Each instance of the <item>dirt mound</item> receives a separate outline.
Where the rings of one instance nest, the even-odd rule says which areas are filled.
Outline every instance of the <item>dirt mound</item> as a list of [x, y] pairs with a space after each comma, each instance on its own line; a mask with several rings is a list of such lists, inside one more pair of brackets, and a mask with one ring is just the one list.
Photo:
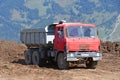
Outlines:
[[16, 42], [10, 41], [4, 41], [0, 40], [0, 59], [6, 60], [10, 60], [17, 57], [21, 55], [23, 55], [23, 51], [26, 49], [25, 45], [21, 44], [17, 44]]
[[[15, 58], [21, 56], [19, 55], [23, 56], [23, 53], [26, 48], [27, 50], [27, 47], [23, 44], [19, 44], [15, 42], [11, 41], [6, 41], [0, 40], [0, 59], [2, 59], [6, 60]], [[119, 56], [120, 56], [120, 42], [102, 42], [101, 45], [101, 51], [102, 53], [113, 54]]]
[[[25, 49], [27, 49], [25, 45], [23, 44], [19, 44], [15, 42], [11, 41], [4, 41], [0, 40], [0, 59], [9, 60], [9, 59], [13, 59], [19, 57], [21, 56], [19, 55], [23, 56], [23, 53]], [[120, 42], [102, 42], [101, 45], [101, 51], [102, 53], [113, 54], [119, 56], [120, 56]]]
[[110, 54], [108, 53], [114, 54], [120, 56], [120, 42], [102, 42], [101, 45], [101, 49], [102, 53], [107, 53]]

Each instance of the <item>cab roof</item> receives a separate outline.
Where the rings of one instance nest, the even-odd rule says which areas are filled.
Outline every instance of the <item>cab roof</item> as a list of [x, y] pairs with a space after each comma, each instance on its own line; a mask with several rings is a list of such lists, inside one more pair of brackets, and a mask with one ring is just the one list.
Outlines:
[[64, 23], [56, 25], [56, 27], [65, 26], [63, 27], [72, 26], [84, 26], [93, 27], [97, 27], [93, 24], [89, 24], [79, 23]]

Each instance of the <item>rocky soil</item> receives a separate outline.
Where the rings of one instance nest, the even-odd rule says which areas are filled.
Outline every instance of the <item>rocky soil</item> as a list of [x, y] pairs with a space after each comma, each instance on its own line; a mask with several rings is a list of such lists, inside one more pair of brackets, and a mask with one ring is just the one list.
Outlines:
[[120, 42], [105, 42], [101, 44], [101, 51], [103, 54], [103, 60], [99, 62], [99, 63], [96, 69], [86, 69], [83, 65], [72, 67], [68, 70], [58, 70], [56, 66], [51, 63], [49, 63], [42, 67], [31, 65], [26, 65], [24, 61], [24, 54], [23, 56], [24, 51], [26, 48], [26, 46], [22, 44], [18, 44], [14, 42], [10, 41], [0, 41], [0, 80], [120, 80]]

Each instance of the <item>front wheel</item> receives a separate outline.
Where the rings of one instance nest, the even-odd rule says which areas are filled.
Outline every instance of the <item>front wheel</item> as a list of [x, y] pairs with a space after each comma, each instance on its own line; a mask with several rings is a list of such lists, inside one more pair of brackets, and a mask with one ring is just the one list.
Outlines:
[[69, 61], [68, 63], [64, 58], [64, 54], [63, 53], [59, 53], [57, 59], [58, 68], [61, 70], [66, 69], [68, 69], [69, 65]]
[[91, 58], [89, 58], [86, 63], [86, 67], [90, 69], [95, 69], [98, 63], [98, 61], [93, 61], [93, 59]]

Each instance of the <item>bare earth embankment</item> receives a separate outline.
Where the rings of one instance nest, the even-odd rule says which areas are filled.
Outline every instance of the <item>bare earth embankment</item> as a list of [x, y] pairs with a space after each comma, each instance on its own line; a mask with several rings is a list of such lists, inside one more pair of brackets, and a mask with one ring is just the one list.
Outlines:
[[110, 42], [102, 43], [101, 50], [101, 51], [103, 54], [103, 60], [99, 62], [99, 63], [96, 69], [87, 69], [83, 66], [77, 67], [73, 67], [68, 70], [58, 70], [55, 65], [50, 64], [46, 64], [46, 65], [42, 67], [30, 65], [25, 65], [24, 60], [23, 53], [26, 48], [25, 45], [21, 44], [18, 44], [14, 42], [8, 41], [0, 41], [0, 80], [120, 80], [120, 41], [119, 43], [117, 42], [112, 43]]

